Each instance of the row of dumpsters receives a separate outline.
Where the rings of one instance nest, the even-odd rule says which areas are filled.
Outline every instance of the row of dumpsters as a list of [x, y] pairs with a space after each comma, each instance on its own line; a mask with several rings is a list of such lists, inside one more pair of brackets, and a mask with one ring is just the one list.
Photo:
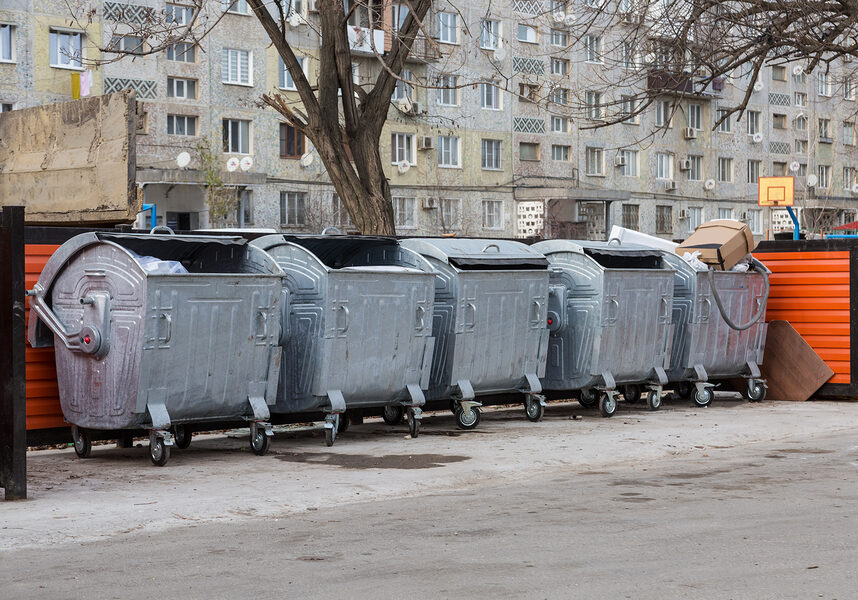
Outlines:
[[[326, 444], [331, 445], [348, 423], [347, 411], [378, 410], [389, 425], [407, 421], [411, 437], [418, 436], [423, 408], [453, 410], [458, 428], [477, 428], [483, 398], [506, 397], [510, 403], [523, 403], [527, 419], [541, 420], [548, 397], [573, 398], [611, 417], [620, 397], [658, 409], [668, 388], [704, 407], [710, 403], [719, 380], [744, 378], [747, 398], [762, 401], [766, 389], [759, 370], [766, 338], [765, 310], [769, 287], [767, 267], [753, 258], [746, 271], [712, 271], [692, 266], [671, 252], [627, 244], [554, 240], [529, 245], [509, 240], [441, 238], [435, 239], [330, 235], [308, 236], [268, 235], [249, 241], [243, 237], [89, 232], [71, 238], [51, 254], [29, 294], [28, 341], [33, 348], [54, 347], [60, 404], [79, 456], [88, 456], [96, 433], [148, 430], [151, 461], [165, 465], [172, 447], [186, 448], [193, 433], [219, 422], [247, 421], [253, 453], [266, 453], [275, 416], [324, 414]], [[176, 266], [168, 271], [147, 269], [150, 260]]]

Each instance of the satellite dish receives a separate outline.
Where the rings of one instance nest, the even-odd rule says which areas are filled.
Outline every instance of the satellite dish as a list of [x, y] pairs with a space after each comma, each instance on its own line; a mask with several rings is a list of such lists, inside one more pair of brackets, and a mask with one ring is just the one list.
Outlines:
[[753, 89], [756, 92], [760, 92], [763, 88], [763, 83], [760, 81], [756, 81], [754, 84]]
[[807, 176], [807, 180], [806, 182], [808, 187], [814, 187], [818, 182], [818, 178], [816, 174], [810, 174]]
[[552, 17], [555, 22], [559, 23], [564, 21], [566, 15], [563, 12], [557, 11], [553, 13]]
[[253, 161], [252, 157], [248, 156], [244, 156], [240, 161], [239, 165], [242, 171], [248, 171], [253, 165]]
[[226, 167], [228, 172], [235, 172], [239, 166], [240, 162], [238, 158], [232, 157], [227, 160]]
[[800, 168], [800, 163], [796, 161], [792, 161], [789, 166], [789, 170], [792, 172], [797, 172]]
[[651, 64], [655, 61], [655, 57], [656, 58], [654, 53], [649, 53], [644, 56], [644, 59], [646, 63]]
[[496, 61], [502, 61], [505, 59], [506, 55], [506, 50], [502, 47], [498, 47], [494, 52], [493, 54]]
[[711, 179], [707, 179], [704, 183], [704, 186], [703, 186], [705, 190], [710, 191], [714, 189], [716, 184], [715, 180]]
[[804, 69], [803, 66], [799, 65], [795, 65], [792, 70], [793, 75], [798, 76], [804, 73]]
[[758, 144], [762, 142], [763, 140], [763, 136], [760, 132], [753, 134], [752, 139], [754, 143]]
[[179, 168], [183, 168], [188, 166], [190, 162], [191, 158], [190, 154], [188, 152], [184, 151], [178, 154], [176, 158], [176, 162]]
[[313, 164], [314, 160], [313, 154], [308, 152], [303, 155], [300, 160], [300, 164], [304, 167], [308, 167]]
[[399, 173], [402, 174], [407, 173], [411, 166], [410, 163], [406, 160], [402, 160], [397, 163], [397, 168]]
[[287, 19], [288, 24], [293, 28], [299, 26], [303, 21], [301, 15], [293, 12]]
[[396, 101], [396, 105], [397, 109], [406, 114], [411, 112], [413, 103], [409, 97], [406, 96]]

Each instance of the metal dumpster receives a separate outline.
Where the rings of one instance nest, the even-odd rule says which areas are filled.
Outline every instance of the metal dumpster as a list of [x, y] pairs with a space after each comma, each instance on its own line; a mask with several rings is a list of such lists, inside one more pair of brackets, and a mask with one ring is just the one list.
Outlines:
[[394, 238], [342, 235], [302, 236], [268, 235], [251, 243], [268, 253], [284, 270], [284, 288], [289, 303], [282, 368], [275, 413], [326, 412], [326, 444], [332, 445], [338, 432], [349, 422], [341, 415], [347, 408], [388, 407], [384, 413], [388, 422], [398, 422], [405, 407], [412, 437], [417, 436], [427, 386], [434, 342], [430, 320], [433, 308], [434, 271], [427, 261], [417, 254], [400, 246]]
[[[748, 379], [746, 395], [751, 401], [762, 401], [766, 390], [758, 365], [762, 363], [767, 327], [764, 317], [768, 295], [768, 269], [755, 258], [751, 263], [753, 269], [746, 272], [730, 271], [714, 271], [693, 267], [676, 254], [664, 252], [665, 259], [675, 271], [674, 280], [673, 322], [674, 326], [671, 367], [668, 371], [669, 382], [676, 384], [677, 393], [684, 398], [692, 398], [698, 406], [707, 406], [714, 399], [712, 380], [743, 377]], [[724, 319], [713, 292], [717, 292], [724, 313], [739, 329], [735, 329]]]
[[544, 372], [548, 335], [545, 318], [548, 286], [548, 263], [545, 257], [526, 245], [514, 241], [466, 239], [405, 239], [402, 245], [419, 253], [429, 261], [436, 271], [433, 321], [432, 328], [435, 344], [429, 388], [429, 400], [451, 400], [459, 428], [472, 429], [479, 424], [481, 403], [474, 399], [480, 395], [518, 391], [525, 393], [525, 412], [530, 420], [540, 420], [545, 405], [539, 378]]
[[533, 249], [543, 253], [551, 263], [551, 281], [548, 318], [551, 333], [546, 371], [542, 386], [548, 390], [581, 390], [580, 402], [586, 406], [598, 403], [602, 416], [611, 416], [617, 408], [617, 385], [624, 385], [624, 395], [628, 401], [635, 402], [640, 398], [642, 385], [648, 387], [647, 402], [653, 411], [661, 406], [662, 386], [668, 382], [666, 372], [670, 357], [673, 272], [666, 264], [660, 251], [638, 246], [585, 241], [552, 240], [534, 244]]
[[[29, 292], [31, 307], [28, 338], [33, 347], [55, 346], [60, 400], [65, 420], [71, 423], [76, 452], [83, 458], [91, 453], [90, 430], [149, 429], [151, 461], [160, 466], [168, 461], [171, 446], [187, 447], [195, 423], [242, 419], [250, 421], [252, 450], [261, 455], [268, 449], [269, 405], [275, 402], [281, 350], [279, 345], [282, 284], [279, 266], [267, 255], [240, 238], [106, 233], [79, 234], [62, 245], [48, 260], [33, 290]], [[176, 261], [185, 274], [154, 274], [144, 269], [142, 257]]]

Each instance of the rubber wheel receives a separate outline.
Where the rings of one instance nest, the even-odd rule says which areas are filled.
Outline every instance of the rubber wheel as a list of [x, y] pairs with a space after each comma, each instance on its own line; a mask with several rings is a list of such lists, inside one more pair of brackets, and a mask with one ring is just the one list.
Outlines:
[[413, 439], [418, 437], [420, 428], [420, 419], [414, 418], [414, 412], [409, 408], [407, 417], [409, 428], [409, 433], [411, 438]]
[[192, 438], [192, 433], [187, 426], [181, 425], [176, 425], [173, 429], [173, 433], [175, 442], [175, 446], [179, 449], [184, 450], [188, 448], [191, 444]]
[[711, 388], [706, 387], [702, 393], [696, 389], [693, 394], [693, 400], [696, 406], [701, 407], [705, 407], [711, 404], [711, 403], [714, 398], [714, 393]]
[[479, 408], [475, 407], [471, 408], [470, 415], [467, 415], [465, 410], [461, 406], [457, 408], [456, 415], [456, 423], [458, 428], [465, 430], [471, 430], [476, 428], [479, 424], [481, 414]]
[[695, 385], [694, 387], [690, 382], [680, 382], [676, 388], [676, 392], [679, 397], [684, 400], [690, 400], [695, 389]]
[[640, 385], [634, 384], [630, 384], [623, 387], [623, 394], [624, 398], [627, 403], [634, 404], [638, 403], [641, 399], [642, 395], [642, 391]]
[[256, 428], [255, 434], [251, 430], [250, 439], [250, 446], [253, 453], [258, 456], [262, 456], [266, 454], [270, 446], [270, 440], [268, 435], [266, 435], [264, 428]]
[[335, 433], [333, 428], [329, 428], [325, 427], [325, 440], [326, 446], [330, 447], [334, 445], [335, 437]]
[[525, 401], [525, 414], [528, 420], [532, 422], [537, 422], [541, 421], [544, 415], [544, 406], [536, 399]]
[[382, 418], [387, 425], [394, 426], [402, 422], [404, 414], [403, 406], [389, 405], [383, 408]]
[[758, 382], [749, 382], [746, 392], [748, 400], [752, 402], [762, 402], [766, 395], [766, 388], [762, 383]]
[[600, 414], [604, 417], [611, 417], [616, 412], [617, 406], [616, 398], [606, 393], [602, 393], [600, 396], [598, 401]]
[[596, 405], [598, 400], [598, 396], [596, 390], [592, 389], [582, 389], [580, 392], [579, 403], [581, 406], [588, 407], [592, 407]]
[[152, 463], [156, 466], [163, 466], [168, 462], [170, 455], [170, 447], [165, 444], [163, 438], [156, 436], [150, 436], [150, 443], [149, 450]]
[[450, 406], [449, 406], [451, 413], [455, 415], [457, 411], [459, 406], [458, 402], [454, 399], [451, 399], [450, 402]]
[[339, 435], [340, 434], [344, 433], [348, 430], [350, 423], [350, 419], [347, 413], [343, 413], [339, 415], [337, 431]]
[[91, 439], [86, 429], [74, 427], [72, 430], [72, 434], [75, 452], [79, 458], [88, 458], [91, 453]]
[[649, 410], [654, 411], [659, 410], [661, 405], [662, 401], [661, 395], [655, 390], [650, 390], [647, 395], [647, 406]]

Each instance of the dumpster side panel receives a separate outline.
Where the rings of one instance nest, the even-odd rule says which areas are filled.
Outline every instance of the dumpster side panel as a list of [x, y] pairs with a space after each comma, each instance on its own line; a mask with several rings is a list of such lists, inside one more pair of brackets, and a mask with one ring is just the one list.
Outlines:
[[697, 279], [697, 272], [679, 257], [671, 253], [665, 253], [665, 260], [670, 267], [674, 269], [674, 284], [672, 318], [673, 334], [670, 357], [670, 369], [667, 374], [670, 381], [677, 381], [688, 378], [691, 374], [690, 370], [693, 366], [689, 361], [690, 340], [692, 328], [696, 326], [693, 322]]
[[456, 354], [455, 337], [457, 313], [457, 281], [455, 272], [449, 265], [434, 258], [428, 258], [430, 263], [436, 272], [434, 286], [434, 302], [432, 316], [432, 334], [434, 338], [434, 346], [429, 381], [429, 393], [427, 398], [432, 399], [449, 397], [452, 380], [452, 369]]

